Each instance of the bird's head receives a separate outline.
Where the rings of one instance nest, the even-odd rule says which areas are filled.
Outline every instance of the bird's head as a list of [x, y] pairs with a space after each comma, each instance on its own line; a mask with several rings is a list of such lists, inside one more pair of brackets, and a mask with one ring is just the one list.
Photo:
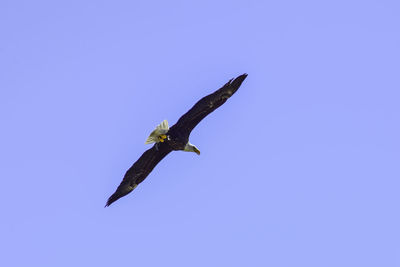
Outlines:
[[185, 151], [190, 152], [194, 152], [198, 155], [200, 155], [200, 150], [194, 145], [188, 142], [185, 147], [184, 150]]

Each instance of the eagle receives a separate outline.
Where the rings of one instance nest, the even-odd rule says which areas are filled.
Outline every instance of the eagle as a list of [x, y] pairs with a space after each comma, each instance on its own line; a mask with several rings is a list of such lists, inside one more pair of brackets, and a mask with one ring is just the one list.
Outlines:
[[181, 151], [193, 152], [200, 155], [200, 150], [194, 145], [189, 142], [189, 138], [190, 134], [197, 124], [209, 114], [225, 103], [239, 88], [248, 75], [245, 73], [234, 79], [229, 80], [227, 83], [213, 93], [202, 98], [186, 113], [180, 117], [176, 124], [169, 128], [167, 120], [162, 121], [151, 133], [144, 144], [154, 144], [151, 148], [144, 152], [140, 158], [127, 170], [122, 181], [113, 194], [108, 199], [105, 208], [117, 200], [133, 191], [150, 173], [159, 162], [172, 151], [182, 150]]

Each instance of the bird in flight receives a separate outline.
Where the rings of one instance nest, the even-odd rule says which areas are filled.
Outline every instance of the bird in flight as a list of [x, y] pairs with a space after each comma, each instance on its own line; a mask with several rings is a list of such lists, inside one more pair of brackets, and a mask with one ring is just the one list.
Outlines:
[[150, 144], [155, 143], [151, 148], [144, 152], [140, 158], [128, 169], [122, 181], [115, 192], [109, 198], [105, 206], [107, 207], [120, 198], [128, 194], [136, 188], [149, 174], [162, 159], [172, 151], [179, 150], [193, 152], [200, 155], [199, 149], [194, 145], [189, 142], [189, 137], [191, 132], [202, 119], [226, 102], [226, 100], [234, 94], [238, 89], [247, 76], [247, 74], [243, 74], [235, 78], [230, 80], [218, 90], [211, 94], [206, 96], [201, 99], [170, 128], [166, 119], [160, 123], [147, 139], [145, 144]]

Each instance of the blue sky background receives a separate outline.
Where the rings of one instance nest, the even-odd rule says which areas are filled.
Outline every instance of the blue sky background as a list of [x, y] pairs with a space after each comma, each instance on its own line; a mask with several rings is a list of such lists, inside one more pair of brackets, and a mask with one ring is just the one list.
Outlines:
[[[0, 175], [1, 179], [0, 266], [334, 266], [400, 266], [400, 181], [400, 104], [400, 5], [398, 1], [86, 1], [4, 1], [0, 1]], [[239, 91], [223, 106], [204, 120], [191, 135], [191, 140], [202, 152], [201, 157], [193, 153], [176, 152], [169, 155], [134, 192], [105, 209], [103, 204], [120, 182], [125, 172], [147, 147], [143, 143], [156, 124], [167, 118], [171, 125], [199, 99], [217, 89], [231, 78], [245, 72], [250, 74]]]

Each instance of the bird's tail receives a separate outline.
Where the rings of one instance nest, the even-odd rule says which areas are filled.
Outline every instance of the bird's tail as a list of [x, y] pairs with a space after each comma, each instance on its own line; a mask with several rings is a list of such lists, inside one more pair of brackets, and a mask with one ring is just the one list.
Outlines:
[[145, 142], [145, 144], [148, 144], [155, 143], [159, 142], [158, 137], [163, 134], [167, 133], [169, 129], [168, 121], [167, 120], [163, 120], [165, 121], [162, 121], [150, 135]]

